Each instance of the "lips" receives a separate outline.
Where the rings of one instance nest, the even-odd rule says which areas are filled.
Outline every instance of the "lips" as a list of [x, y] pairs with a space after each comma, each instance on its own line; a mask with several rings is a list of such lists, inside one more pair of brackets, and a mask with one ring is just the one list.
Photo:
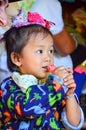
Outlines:
[[47, 70], [47, 66], [43, 66], [45, 67], [41, 67], [46, 71], [49, 71]]

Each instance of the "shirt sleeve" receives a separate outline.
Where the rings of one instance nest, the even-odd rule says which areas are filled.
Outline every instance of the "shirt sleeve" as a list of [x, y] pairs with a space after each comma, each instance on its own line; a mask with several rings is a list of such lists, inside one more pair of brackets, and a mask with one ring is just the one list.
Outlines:
[[60, 2], [57, 0], [50, 0], [52, 1], [48, 0], [44, 1], [45, 0], [36, 0], [36, 1], [32, 7], [31, 7], [30, 11], [33, 12], [34, 12], [34, 11], [39, 13], [43, 18], [49, 21], [54, 23], [56, 25], [51, 25], [51, 29], [50, 29], [53, 34], [57, 34], [61, 32], [64, 26], [64, 23], [62, 17], [62, 8]]

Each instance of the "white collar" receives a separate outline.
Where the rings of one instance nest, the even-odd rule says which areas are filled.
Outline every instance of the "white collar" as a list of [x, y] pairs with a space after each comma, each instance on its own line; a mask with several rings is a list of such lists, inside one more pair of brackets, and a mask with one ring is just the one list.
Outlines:
[[15, 82], [21, 89], [24, 93], [26, 92], [27, 88], [31, 86], [31, 85], [35, 85], [38, 84], [38, 80], [35, 76], [31, 75], [23, 75], [25, 74], [22, 75], [18, 72], [13, 72], [12, 77]]

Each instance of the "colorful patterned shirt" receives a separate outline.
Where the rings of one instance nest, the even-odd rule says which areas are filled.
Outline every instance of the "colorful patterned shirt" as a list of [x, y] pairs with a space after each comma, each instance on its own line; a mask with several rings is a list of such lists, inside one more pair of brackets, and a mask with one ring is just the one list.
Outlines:
[[[49, 75], [48, 78], [44, 84], [38, 84], [30, 85], [29, 87], [29, 83], [26, 92], [23, 92], [18, 84], [14, 81], [12, 77], [10, 77], [4, 80], [0, 86], [0, 129], [3, 130], [60, 130], [63, 126], [61, 120], [61, 113], [65, 105], [65, 103], [64, 99], [65, 95], [64, 90], [62, 86], [63, 85], [58, 82], [52, 82], [58, 80], [58, 78], [53, 76], [54, 75]], [[59, 81], [61, 81], [60, 79]]]

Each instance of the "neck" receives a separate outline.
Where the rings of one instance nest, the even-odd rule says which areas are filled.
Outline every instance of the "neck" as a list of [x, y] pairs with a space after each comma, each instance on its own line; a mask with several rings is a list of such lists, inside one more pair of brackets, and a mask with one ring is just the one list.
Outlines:
[[44, 84], [46, 81], [46, 79], [40, 79], [39, 81], [38, 79], [38, 84]]

